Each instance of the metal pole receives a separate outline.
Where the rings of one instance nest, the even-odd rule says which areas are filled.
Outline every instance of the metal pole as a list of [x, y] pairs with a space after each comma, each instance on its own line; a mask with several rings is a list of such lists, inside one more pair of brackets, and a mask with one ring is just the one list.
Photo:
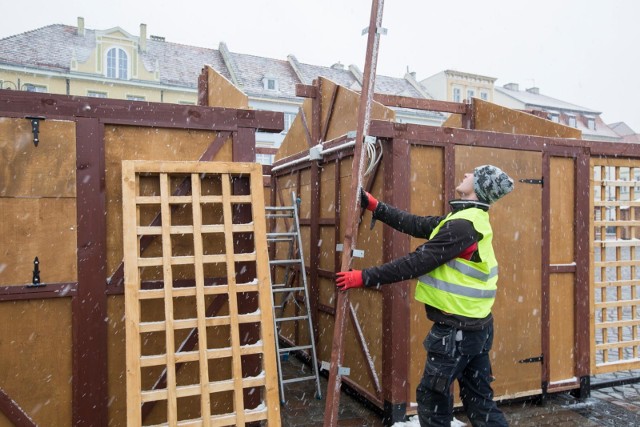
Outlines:
[[[357, 240], [357, 233], [360, 216], [359, 197], [359, 190], [362, 186], [365, 161], [362, 148], [364, 139], [369, 130], [371, 107], [371, 102], [373, 98], [378, 50], [384, 0], [373, 0], [369, 25], [363, 84], [358, 112], [358, 118], [352, 170], [352, 177], [350, 189], [350, 198], [343, 248], [341, 271], [347, 271], [351, 266], [352, 258], [351, 254]], [[324, 423], [325, 427], [337, 427], [341, 382], [340, 370], [344, 354], [343, 341], [349, 303], [348, 292], [338, 292], [336, 306], [333, 342], [327, 392]]]

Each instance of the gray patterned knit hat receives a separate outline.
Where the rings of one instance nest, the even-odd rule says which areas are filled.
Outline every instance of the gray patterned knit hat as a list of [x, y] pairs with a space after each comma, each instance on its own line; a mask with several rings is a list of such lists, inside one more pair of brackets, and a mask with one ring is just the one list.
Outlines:
[[496, 166], [488, 165], [485, 165], [474, 168], [474, 190], [477, 196], [480, 201], [489, 204], [493, 203], [513, 190], [514, 186], [514, 181], [504, 172]]

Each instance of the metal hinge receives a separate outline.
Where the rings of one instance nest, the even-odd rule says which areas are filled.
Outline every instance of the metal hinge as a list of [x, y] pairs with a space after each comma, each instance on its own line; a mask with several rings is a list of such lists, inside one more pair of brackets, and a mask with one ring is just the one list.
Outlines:
[[544, 185], [544, 181], [543, 178], [539, 178], [541, 179], [520, 179], [519, 181], [520, 183], [531, 184], [539, 185], [543, 186]]
[[543, 355], [540, 355], [540, 356], [523, 359], [518, 361], [518, 363], [535, 363], [539, 362], [542, 363], [543, 361]]
[[39, 129], [41, 120], [45, 120], [45, 117], [39, 116], [27, 116], [25, 118], [31, 121], [32, 131], [34, 139], [33, 140], [35, 146], [37, 147], [39, 142], [39, 134], [40, 130]]

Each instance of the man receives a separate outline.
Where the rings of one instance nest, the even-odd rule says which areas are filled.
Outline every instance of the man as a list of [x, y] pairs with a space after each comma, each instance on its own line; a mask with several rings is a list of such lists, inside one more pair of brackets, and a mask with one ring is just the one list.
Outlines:
[[466, 173], [456, 190], [460, 198], [449, 202], [453, 211], [445, 216], [416, 216], [378, 201], [362, 189], [361, 206], [372, 212], [374, 217], [400, 231], [415, 237], [429, 239], [412, 253], [380, 266], [337, 273], [336, 285], [342, 290], [358, 287], [373, 287], [414, 278], [418, 279], [415, 298], [425, 304], [427, 317], [434, 323], [424, 342], [427, 356], [424, 373], [417, 390], [418, 414], [421, 426], [451, 426], [453, 406], [451, 385], [457, 378], [460, 386], [460, 396], [467, 415], [473, 426], [506, 426], [507, 422], [493, 399], [493, 391], [490, 384], [493, 379], [489, 355], [493, 339], [493, 318], [491, 312], [497, 290], [498, 266], [492, 246], [492, 233], [488, 212], [490, 205], [513, 190], [513, 180], [499, 168], [491, 165], [484, 165], [474, 169], [473, 173]]

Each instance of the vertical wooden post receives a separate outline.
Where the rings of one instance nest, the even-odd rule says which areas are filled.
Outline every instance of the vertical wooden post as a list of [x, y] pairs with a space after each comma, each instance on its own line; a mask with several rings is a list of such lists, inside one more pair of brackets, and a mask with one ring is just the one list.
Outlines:
[[[318, 310], [319, 298], [318, 276], [320, 252], [318, 244], [316, 242], [320, 241], [320, 218], [321, 214], [320, 203], [321, 184], [320, 179], [320, 170], [318, 162], [311, 162], [310, 175], [310, 210], [311, 214], [310, 223], [309, 273], [310, 271], [309, 289], [310, 307], [312, 319], [313, 331], [317, 346], [319, 337], [319, 324], [318, 320], [319, 314]], [[313, 82], [316, 89], [316, 96], [312, 98], [311, 140], [313, 145], [320, 143], [321, 139], [320, 131], [322, 110], [322, 95], [321, 80], [318, 79]]]
[[[384, 412], [384, 424], [389, 425], [405, 420], [406, 408], [409, 397], [406, 384], [409, 375], [410, 295], [411, 280], [380, 288], [383, 300], [382, 369]], [[384, 189], [383, 198], [397, 208], [407, 211], [410, 210], [410, 145], [408, 140], [395, 139], [385, 146], [383, 162]], [[389, 227], [383, 227], [383, 262], [389, 262], [410, 252], [410, 236], [396, 232]]]
[[[365, 136], [369, 129], [371, 108], [375, 84], [375, 76], [380, 32], [384, 0], [373, 0], [370, 19], [362, 90], [358, 112], [358, 120], [353, 160], [351, 185], [349, 194], [350, 198], [343, 248], [341, 270], [346, 271], [350, 269], [352, 258], [351, 253], [357, 240], [357, 232], [360, 214], [359, 199], [359, 190], [362, 185], [362, 180], [364, 169], [363, 142]], [[348, 292], [338, 292], [336, 304], [336, 313], [334, 323], [334, 332], [325, 411], [324, 426], [337, 426], [341, 381], [340, 371], [344, 354], [343, 342], [347, 311], [349, 304]]]
[[77, 196], [77, 230], [78, 290], [72, 301], [73, 349], [73, 387], [72, 419], [74, 426], [106, 425], [108, 420], [107, 335], [106, 259], [106, 221], [104, 139], [104, 125], [97, 119], [77, 118], [77, 162], [76, 180]]

